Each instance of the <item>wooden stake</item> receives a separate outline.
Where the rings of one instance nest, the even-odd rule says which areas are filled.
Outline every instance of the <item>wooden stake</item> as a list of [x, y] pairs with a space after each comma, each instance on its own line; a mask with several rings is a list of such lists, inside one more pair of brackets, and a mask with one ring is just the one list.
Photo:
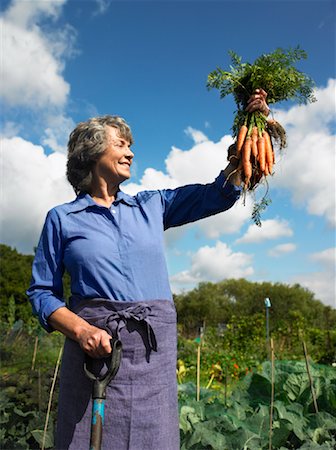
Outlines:
[[38, 368], [38, 403], [39, 411], [43, 410], [42, 409], [41, 390], [42, 392], [41, 385], [41, 370], [42, 369]]
[[314, 405], [315, 411], [317, 413], [319, 412], [317, 402], [313, 384], [313, 382], [310, 371], [308, 359], [308, 355], [306, 345], [304, 341], [302, 341], [304, 354], [306, 366], [306, 368], [309, 380], [310, 386], [311, 391]]
[[201, 344], [198, 345], [197, 354], [197, 387], [196, 400], [199, 401], [200, 399], [200, 364], [201, 348]]
[[197, 356], [197, 385], [196, 400], [199, 401], [200, 399], [200, 368], [201, 352], [201, 348], [203, 340], [205, 325], [205, 321], [203, 321], [203, 326], [200, 328], [199, 333], [198, 343]]
[[45, 448], [45, 442], [48, 425], [51, 407], [52, 399], [55, 386], [57, 377], [58, 369], [60, 364], [61, 356], [62, 356], [63, 346], [60, 350], [56, 364], [50, 392], [46, 418], [44, 429], [41, 449], [44, 450]]
[[31, 369], [31, 371], [33, 371], [35, 367], [36, 356], [37, 352], [38, 342], [38, 336], [36, 336], [35, 339], [33, 355]]
[[216, 375], [212, 374], [208, 383], [206, 387], [206, 389], [209, 389], [210, 388], [213, 381], [215, 377], [215, 376]]
[[225, 378], [224, 391], [224, 395], [225, 407], [227, 407], [227, 383], [228, 373], [227, 364], [225, 367]]
[[272, 448], [272, 441], [273, 421], [273, 417], [274, 397], [274, 371], [275, 373], [274, 366], [274, 362], [275, 358], [274, 353], [274, 347], [273, 338], [270, 339], [271, 359], [271, 395], [270, 416], [270, 420], [269, 429], [270, 427], [269, 434], [269, 450], [273, 449]]

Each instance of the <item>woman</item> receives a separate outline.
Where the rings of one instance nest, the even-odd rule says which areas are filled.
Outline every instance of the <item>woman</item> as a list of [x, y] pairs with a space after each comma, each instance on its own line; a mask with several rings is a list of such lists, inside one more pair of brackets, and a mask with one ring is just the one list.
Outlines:
[[[239, 180], [234, 176], [227, 178], [236, 168], [233, 160], [212, 184], [184, 186], [173, 190], [143, 191], [132, 197], [120, 191], [120, 184], [130, 178], [130, 169], [134, 155], [131, 149], [133, 141], [131, 130], [124, 120], [116, 116], [106, 116], [91, 119], [78, 125], [71, 134], [68, 145], [67, 176], [77, 195], [75, 201], [55, 207], [48, 213], [34, 260], [31, 285], [27, 292], [35, 312], [46, 331], [60, 330], [67, 337], [62, 362], [56, 442], [56, 450], [67, 449], [83, 450], [89, 447], [91, 407], [91, 383], [83, 373], [84, 353], [95, 359], [98, 372], [111, 351], [110, 341], [111, 335], [119, 337], [123, 345], [122, 359], [119, 371], [107, 390], [107, 403], [102, 448], [112, 450], [178, 450], [179, 444], [176, 374], [176, 314], [169, 285], [164, 253], [163, 230], [207, 217], [230, 208], [240, 195]], [[259, 89], [250, 99], [248, 109], [252, 111], [258, 109], [266, 111], [266, 93]], [[62, 276], [66, 269], [71, 277], [71, 296], [68, 307], [63, 298]]]

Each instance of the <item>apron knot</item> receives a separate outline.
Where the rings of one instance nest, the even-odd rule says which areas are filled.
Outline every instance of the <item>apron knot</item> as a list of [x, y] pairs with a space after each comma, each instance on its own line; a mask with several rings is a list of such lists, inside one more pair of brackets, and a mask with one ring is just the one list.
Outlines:
[[144, 343], [146, 347], [147, 351], [147, 358], [149, 361], [149, 356], [151, 351], [157, 351], [157, 343], [154, 331], [151, 325], [150, 321], [149, 316], [151, 312], [151, 308], [147, 305], [141, 305], [131, 306], [122, 310], [112, 311], [107, 317], [105, 321], [105, 328], [111, 331], [114, 329], [113, 322], [117, 322], [116, 333], [116, 337], [120, 340], [120, 331], [126, 326], [129, 321], [133, 321], [143, 325], [145, 329], [145, 338]]

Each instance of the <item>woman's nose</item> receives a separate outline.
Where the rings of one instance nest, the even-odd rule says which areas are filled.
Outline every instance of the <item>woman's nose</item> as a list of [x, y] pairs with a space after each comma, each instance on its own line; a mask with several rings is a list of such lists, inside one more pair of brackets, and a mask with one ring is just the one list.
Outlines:
[[133, 151], [130, 149], [128, 149], [128, 151], [126, 155], [127, 158], [129, 159], [133, 159], [134, 155]]

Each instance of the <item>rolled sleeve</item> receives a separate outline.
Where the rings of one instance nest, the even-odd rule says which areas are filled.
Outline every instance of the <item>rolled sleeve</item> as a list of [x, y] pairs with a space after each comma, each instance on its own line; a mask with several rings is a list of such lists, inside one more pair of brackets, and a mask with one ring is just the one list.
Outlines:
[[[49, 325], [48, 319], [50, 315], [58, 309], [66, 306], [65, 302], [60, 299], [58, 299], [51, 293], [48, 299], [45, 291], [41, 296], [42, 304], [38, 311], [33, 304], [33, 308], [34, 314], [38, 316], [39, 321], [43, 328], [49, 333], [55, 330]], [[35, 305], [37, 299], [35, 297]]]
[[59, 219], [55, 211], [51, 210], [47, 216], [35, 255], [32, 270], [32, 276], [30, 286], [26, 292], [32, 305], [33, 314], [37, 316], [42, 327], [50, 333], [54, 329], [49, 325], [48, 320], [49, 316], [55, 311], [61, 307], [66, 306], [63, 296], [63, 286], [62, 279], [64, 271], [61, 229]]

